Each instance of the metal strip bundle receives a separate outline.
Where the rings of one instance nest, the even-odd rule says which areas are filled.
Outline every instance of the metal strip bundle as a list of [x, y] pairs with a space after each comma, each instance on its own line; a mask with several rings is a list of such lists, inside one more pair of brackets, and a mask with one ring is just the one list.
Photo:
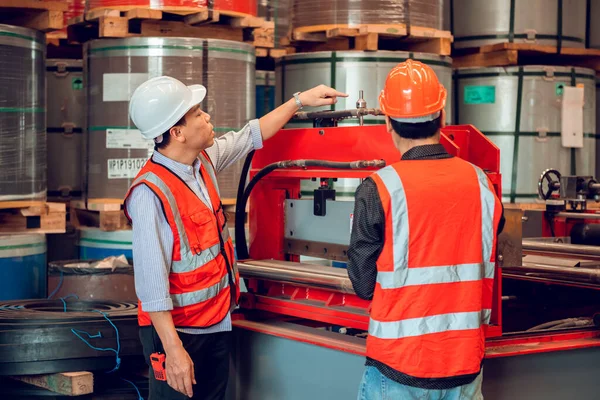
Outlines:
[[0, 24], [0, 166], [0, 200], [44, 199], [46, 195], [46, 108], [44, 60], [46, 48], [44, 34], [30, 29]]
[[[120, 361], [115, 360], [128, 356], [142, 355], [142, 351], [138, 336], [137, 309], [136, 304], [106, 301], [60, 300], [29, 300], [0, 303], [0, 375], [23, 375], [78, 371], [112, 370]], [[90, 346], [77, 337], [76, 333], [88, 341]], [[111, 349], [114, 351], [100, 351], [96, 349]]]
[[310, 26], [338, 24], [348, 25], [367, 24], [401, 24], [438, 29], [443, 29], [443, 0], [331, 0], [327, 1], [317, 0], [295, 0], [293, 4], [292, 19], [294, 28], [298, 28]]

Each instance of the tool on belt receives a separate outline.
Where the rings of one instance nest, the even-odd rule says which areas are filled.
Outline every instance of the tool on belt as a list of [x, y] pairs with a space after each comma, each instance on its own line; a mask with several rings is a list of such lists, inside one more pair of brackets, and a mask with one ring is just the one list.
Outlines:
[[165, 358], [166, 358], [165, 354], [155, 352], [150, 355], [151, 364], [154, 372], [155, 379], [161, 381], [166, 381]]

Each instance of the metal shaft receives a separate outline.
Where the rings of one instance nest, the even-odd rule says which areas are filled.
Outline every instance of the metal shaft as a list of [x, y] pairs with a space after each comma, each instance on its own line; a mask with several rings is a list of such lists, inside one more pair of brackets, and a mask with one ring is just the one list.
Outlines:
[[256, 278], [317, 288], [327, 289], [350, 294], [355, 294], [351, 282], [345, 269], [308, 264], [280, 261], [265, 260], [267, 261], [255, 261], [241, 262], [237, 264], [241, 278]]
[[538, 273], [546, 277], [553, 277], [561, 279], [579, 282], [583, 282], [596, 284], [600, 284], [600, 270], [596, 269], [584, 268], [562, 267], [524, 262], [522, 266], [507, 266], [502, 269], [512, 273], [522, 273], [520, 274]]
[[585, 256], [600, 256], [600, 247], [592, 246], [568, 244], [563, 243], [541, 242], [533, 240], [523, 239], [522, 244], [523, 251], [536, 251], [554, 253], [571, 254]]

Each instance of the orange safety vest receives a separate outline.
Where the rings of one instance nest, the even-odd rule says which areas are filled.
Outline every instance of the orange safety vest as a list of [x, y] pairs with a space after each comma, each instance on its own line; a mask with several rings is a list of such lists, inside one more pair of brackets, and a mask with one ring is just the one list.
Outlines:
[[385, 228], [383, 249], [377, 261], [377, 280], [370, 313], [369, 334], [367, 340], [367, 356], [407, 375], [418, 378], [449, 378], [478, 373], [484, 355], [485, 337], [484, 326], [489, 324], [492, 304], [497, 230], [501, 215], [501, 205], [486, 174], [480, 168], [458, 158], [431, 160], [404, 160], [380, 170], [371, 177], [377, 186], [385, 215]]
[[[226, 220], [220, 198], [215, 170], [207, 154], [203, 151], [199, 158], [201, 163], [200, 172], [209, 193], [212, 210], [170, 169], [150, 159], [146, 163], [141, 169], [126, 195], [126, 199], [137, 185], [144, 184], [152, 190], [161, 201], [165, 216], [172, 230], [174, 239], [171, 270], [169, 275], [170, 293], [174, 308], [171, 313], [176, 327], [186, 327], [203, 328], [217, 324], [225, 318], [231, 307], [232, 296], [231, 287], [234, 286], [234, 301], [236, 305], [239, 299], [239, 276], [234, 257], [234, 248], [226, 226]], [[151, 319], [138, 303], [138, 321], [140, 326], [151, 326]], [[127, 218], [131, 221], [126, 209]]]

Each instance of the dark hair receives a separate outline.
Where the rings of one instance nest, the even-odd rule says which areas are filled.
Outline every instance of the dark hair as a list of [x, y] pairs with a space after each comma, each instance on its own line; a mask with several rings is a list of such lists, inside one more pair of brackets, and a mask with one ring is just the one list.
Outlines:
[[[170, 129], [168, 130], [162, 134], [162, 140], [159, 144], [155, 142], [154, 148], [155, 150], [162, 149], [166, 148], [170, 142], [171, 140]], [[186, 124], [186, 117], [185, 115], [172, 127], [179, 126], [185, 126]]]
[[398, 122], [390, 118], [391, 125], [394, 130], [400, 137], [408, 139], [424, 139], [432, 137], [436, 134], [441, 127], [441, 115], [434, 120], [425, 122], [413, 123]]

